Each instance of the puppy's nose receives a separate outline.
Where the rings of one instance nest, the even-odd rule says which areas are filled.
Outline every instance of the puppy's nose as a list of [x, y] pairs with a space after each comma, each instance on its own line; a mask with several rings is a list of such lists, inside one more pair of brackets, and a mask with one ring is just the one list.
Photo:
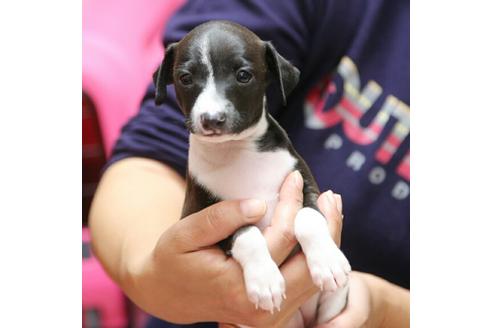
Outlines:
[[224, 113], [216, 113], [212, 114], [208, 113], [202, 113], [200, 117], [201, 124], [204, 130], [217, 130], [221, 129], [224, 125], [226, 120], [226, 117]]

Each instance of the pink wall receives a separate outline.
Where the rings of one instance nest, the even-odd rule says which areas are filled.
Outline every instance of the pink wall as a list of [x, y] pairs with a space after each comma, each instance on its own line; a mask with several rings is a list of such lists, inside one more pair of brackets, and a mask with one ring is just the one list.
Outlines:
[[185, 1], [183, 0], [83, 0], [83, 89], [92, 99], [97, 109], [99, 121], [104, 142], [105, 153], [108, 156], [119, 134], [121, 128], [129, 118], [135, 114], [138, 109], [140, 101], [151, 78], [152, 74], [162, 59], [163, 53], [161, 37], [165, 23], [172, 13]]

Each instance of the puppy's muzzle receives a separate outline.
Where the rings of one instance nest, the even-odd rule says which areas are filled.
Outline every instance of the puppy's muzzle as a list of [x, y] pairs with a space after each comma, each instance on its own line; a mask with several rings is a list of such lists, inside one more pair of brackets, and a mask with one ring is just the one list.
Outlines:
[[202, 128], [205, 135], [221, 135], [226, 125], [226, 117], [225, 113], [216, 113], [212, 114], [208, 113], [204, 113], [200, 115], [200, 123]]

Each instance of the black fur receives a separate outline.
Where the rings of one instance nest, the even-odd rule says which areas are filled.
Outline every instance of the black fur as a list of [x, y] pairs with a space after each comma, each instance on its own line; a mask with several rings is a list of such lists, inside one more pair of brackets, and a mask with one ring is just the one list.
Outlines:
[[[201, 45], [204, 37], [213, 33], [212, 38], [207, 38], [212, 63], [221, 63], [213, 66], [213, 73], [215, 78], [217, 90], [234, 104], [235, 109], [239, 115], [234, 119], [228, 120], [228, 124], [224, 128], [226, 133], [238, 133], [258, 122], [261, 117], [263, 106], [263, 97], [267, 88], [273, 80], [277, 81], [281, 92], [283, 103], [286, 104], [288, 96], [298, 82], [300, 73], [298, 69], [291, 64], [277, 52], [271, 42], [266, 42], [261, 40], [249, 30], [235, 23], [224, 21], [212, 21], [198, 26], [185, 36], [181, 41], [169, 45], [166, 50], [166, 54], [160, 66], [153, 76], [156, 87], [156, 96], [155, 101], [158, 106], [164, 102], [166, 95], [166, 88], [168, 84], [174, 83], [178, 102], [188, 123], [191, 109], [206, 84], [209, 69], [201, 62]], [[240, 70], [245, 70], [253, 74], [253, 79], [247, 84], [236, 83], [236, 73]], [[180, 83], [180, 75], [189, 74], [193, 77], [193, 84], [186, 86]]]
[[205, 188], [200, 185], [194, 181], [193, 177], [187, 171], [186, 180], [186, 187], [185, 200], [184, 205], [182, 211], [182, 218], [197, 212], [209, 206], [221, 201], [221, 199], [215, 196]]
[[259, 151], [272, 151], [280, 148], [287, 149], [298, 161], [295, 168], [300, 172], [303, 177], [304, 183], [304, 187], [303, 191], [304, 195], [304, 205], [318, 210], [317, 203], [317, 199], [320, 193], [319, 188], [306, 163], [294, 148], [286, 132], [272, 116], [267, 115], [268, 127], [267, 132], [257, 142]]
[[[153, 75], [156, 88], [156, 104], [162, 104], [166, 96], [166, 85], [174, 83], [178, 102], [190, 129], [190, 113], [197, 98], [205, 86], [209, 68], [201, 60], [201, 46], [204, 37], [213, 33], [213, 37], [208, 38], [210, 59], [217, 91], [232, 103], [239, 119], [231, 123], [225, 132], [236, 134], [256, 124], [262, 116], [264, 105], [263, 100], [268, 86], [272, 80], [276, 80], [280, 88], [284, 104], [286, 104], [288, 95], [292, 92], [299, 80], [300, 71], [279, 54], [271, 43], [263, 41], [247, 29], [234, 23], [223, 21], [213, 21], [198, 26], [185, 36], [182, 40], [167, 47], [166, 55], [160, 67]], [[297, 159], [296, 168], [304, 178], [304, 205], [316, 209], [319, 189], [307, 165], [295, 150], [283, 128], [271, 116], [267, 114], [268, 130], [257, 142], [258, 152], [266, 152], [281, 148], [286, 149]], [[195, 181], [191, 175], [187, 173], [187, 184], [185, 202], [182, 213], [182, 218], [199, 211], [221, 200]], [[239, 70], [246, 70], [252, 73], [253, 78], [250, 82], [243, 84], [236, 82], [236, 75]], [[227, 252], [232, 248], [234, 237], [232, 236], [219, 244]], [[192, 76], [193, 83], [187, 85], [180, 82], [184, 73]], [[247, 228], [242, 228], [236, 232], [235, 237]]]
[[[303, 192], [303, 207], [310, 207], [319, 211], [317, 204], [317, 200], [320, 193], [319, 188], [309, 168], [303, 159], [296, 151], [290, 141], [285, 131], [274, 118], [269, 115], [267, 116], [268, 128], [265, 134], [257, 141], [258, 151], [263, 152], [272, 151], [276, 149], [287, 149], [298, 161], [294, 169], [298, 169], [304, 180]], [[221, 199], [215, 196], [204, 187], [196, 183], [189, 173], [187, 175], [187, 186], [186, 191], [185, 204], [183, 209], [182, 218], [199, 211], [211, 205], [221, 201]], [[229, 255], [235, 240], [239, 234], [243, 233], [245, 229], [239, 229], [235, 234], [220, 242], [219, 246]], [[234, 183], [233, 181], [228, 183]]]
[[266, 52], [266, 60], [270, 71], [275, 77], [279, 81], [284, 107], [287, 103], [287, 97], [295, 87], [299, 80], [300, 73], [298, 69], [290, 63], [278, 53], [271, 42], [265, 42]]
[[167, 94], [166, 85], [173, 83], [173, 69], [174, 65], [175, 51], [177, 43], [173, 43], [167, 47], [165, 55], [161, 64], [158, 69], [154, 72], [153, 77], [153, 81], [155, 85], [156, 89], [156, 93], [155, 100], [156, 105], [160, 105], [164, 103]]

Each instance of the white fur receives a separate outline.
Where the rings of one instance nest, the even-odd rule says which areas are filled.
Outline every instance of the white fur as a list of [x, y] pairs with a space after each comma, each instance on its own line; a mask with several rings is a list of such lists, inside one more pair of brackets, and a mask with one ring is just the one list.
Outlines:
[[229, 119], [233, 119], [237, 114], [233, 109], [232, 103], [220, 94], [217, 91], [215, 83], [211, 74], [207, 79], [206, 86], [197, 98], [193, 107], [191, 111], [191, 119], [193, 127], [196, 131], [200, 131], [205, 132], [200, 122], [200, 118], [202, 114], [208, 113], [212, 115], [217, 115], [222, 113], [226, 115]]
[[[300, 244], [305, 255], [309, 270], [313, 281], [322, 291], [318, 300], [318, 304], [316, 322], [320, 324], [328, 321], [342, 311], [345, 306], [348, 292], [348, 274], [352, 270], [347, 259], [337, 246], [330, 235], [327, 222], [323, 215], [314, 209], [305, 207], [298, 212], [295, 219], [294, 229], [296, 237]], [[312, 316], [313, 311], [312, 307], [307, 303], [300, 309], [304, 317]]]
[[242, 266], [245, 284], [249, 300], [258, 307], [273, 313], [274, 308], [280, 309], [283, 297], [285, 297], [285, 283], [283, 277], [275, 263], [270, 256], [266, 242], [260, 230], [256, 226], [242, 228], [245, 230], [237, 236], [235, 240], [231, 251], [232, 255]]
[[209, 54], [209, 35], [205, 35], [204, 37], [203, 35], [202, 41], [199, 46], [200, 56], [200, 60], [207, 68], [210, 74], [213, 76], [213, 69]]
[[[283, 149], [269, 152], [257, 152], [255, 141], [267, 130], [265, 112], [258, 124], [236, 135], [213, 137], [200, 136], [192, 134], [190, 138], [189, 171], [196, 182], [204, 186], [212, 193], [224, 200], [256, 198], [266, 200], [268, 207], [266, 215], [257, 225], [259, 229], [255, 228], [241, 234], [235, 240], [232, 251], [233, 257], [242, 265], [246, 289], [250, 300], [264, 310], [270, 311], [281, 305], [283, 278], [268, 252], [266, 243], [260, 231], [270, 224], [278, 199], [279, 189], [286, 176], [293, 171], [297, 161], [288, 151]], [[324, 291], [314, 296], [311, 300], [301, 307], [288, 327], [303, 327], [303, 322], [325, 322], [340, 312], [345, 304], [348, 290], [347, 284], [350, 265], [331, 237], [326, 220], [318, 211], [310, 208], [303, 208], [298, 213], [295, 220], [295, 234], [305, 254], [313, 281]]]
[[[195, 134], [190, 135], [190, 143], [193, 138], [196, 142], [200, 141], [209, 144], [222, 143], [230, 141], [242, 141], [244, 145], [247, 143], [252, 146], [253, 146], [252, 142], [259, 137], [264, 134], [268, 127], [265, 115], [266, 110], [264, 109], [263, 114], [261, 118], [257, 124], [253, 126], [248, 128], [237, 134], [227, 134], [216, 136], [210, 136]], [[265, 108], [266, 100], [264, 100], [264, 106]], [[229, 145], [228, 144], [222, 145], [226, 147]]]
[[299, 242], [306, 257], [307, 263], [314, 283], [322, 290], [334, 291], [346, 285], [350, 268], [348, 261], [332, 239], [328, 229], [328, 225], [326, 219], [317, 211], [311, 208], [302, 208], [296, 216], [294, 229], [296, 237]]
[[[257, 124], [238, 134], [232, 135], [211, 136], [192, 134], [190, 137], [189, 172], [198, 184], [202, 185], [213, 194], [224, 200], [256, 198], [267, 201], [267, 213], [256, 227], [248, 227], [236, 237], [231, 251], [233, 256], [242, 266], [246, 289], [249, 299], [262, 309], [273, 312], [274, 308], [279, 308], [285, 293], [285, 282], [277, 266], [270, 256], [266, 242], [260, 230], [269, 225], [278, 200], [278, 193], [281, 185], [288, 174], [294, 170], [297, 160], [285, 149], [263, 152], [257, 151], [255, 141], [264, 134], [268, 126], [265, 105], [262, 117]], [[320, 213], [310, 208], [303, 208], [298, 213], [295, 220], [295, 234], [304, 252], [313, 281], [324, 291], [315, 295], [300, 308], [286, 327], [301, 327], [326, 322], [341, 311], [345, 305], [348, 289], [348, 273], [351, 267], [345, 257], [331, 238], [326, 220]], [[192, 124], [197, 131], [203, 132], [200, 122], [200, 116], [204, 113], [215, 114], [224, 113], [230, 117], [238, 114], [233, 111], [233, 104], [218, 93], [214, 80], [213, 69], [209, 55], [208, 40], [205, 36], [200, 47], [201, 61], [209, 69], [206, 85], [198, 97], [191, 111]]]
[[256, 198], [267, 201], [268, 209], [266, 214], [259, 224], [261, 229], [269, 225], [278, 199], [278, 193], [281, 185], [288, 174], [293, 171], [297, 161], [288, 151], [284, 149], [264, 152], [258, 152], [253, 141], [260, 132], [266, 128], [266, 119], [264, 115], [257, 125], [243, 133], [250, 136], [240, 140], [231, 140], [219, 143], [212, 143], [204, 141], [202, 136], [190, 135], [189, 171], [196, 181], [214, 194], [224, 200]]
[[201, 115], [207, 113], [211, 115], [217, 115], [221, 113], [225, 114], [230, 119], [236, 119], [238, 115], [233, 109], [232, 103], [217, 91], [213, 71], [213, 67], [209, 55], [208, 37], [204, 37], [199, 49], [200, 49], [200, 60], [207, 68], [208, 73], [206, 85], [197, 98], [194, 104], [190, 115], [192, 124], [195, 131], [205, 132], [200, 122]]
[[260, 230], [269, 225], [278, 200], [278, 193], [281, 185], [288, 174], [293, 171], [297, 160], [285, 149], [268, 152], [258, 152], [256, 147], [255, 140], [266, 132], [267, 126], [265, 109], [259, 123], [237, 135], [228, 136], [224, 141], [218, 142], [216, 137], [208, 137], [212, 142], [208, 141], [206, 136], [190, 135], [189, 172], [194, 179], [215, 195], [225, 200], [254, 198], [267, 200], [267, 211], [257, 227], [249, 227], [236, 238], [231, 251], [233, 256], [242, 265], [245, 284], [249, 299], [262, 309], [273, 312], [274, 308], [279, 309], [285, 292], [285, 284], [282, 276], [277, 266], [270, 256], [266, 242]]

